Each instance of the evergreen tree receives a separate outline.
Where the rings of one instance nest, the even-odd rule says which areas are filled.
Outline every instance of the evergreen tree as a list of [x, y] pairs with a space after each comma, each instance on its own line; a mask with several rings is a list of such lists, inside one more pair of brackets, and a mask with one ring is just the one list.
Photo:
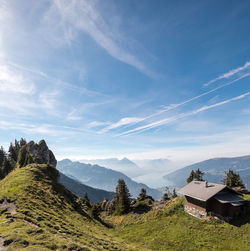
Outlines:
[[27, 151], [26, 147], [25, 145], [21, 147], [18, 155], [17, 164], [18, 167], [23, 167], [29, 164], [35, 163], [35, 162], [32, 157]]
[[129, 191], [124, 180], [123, 179], [119, 179], [118, 182], [118, 184], [116, 188], [115, 203], [115, 210], [114, 214], [119, 215], [125, 214], [129, 212], [130, 208], [130, 201], [131, 203], [130, 195]]
[[16, 162], [17, 160], [18, 150], [19, 150], [17, 146], [18, 145], [14, 146], [13, 145], [11, 142], [9, 148], [8, 152], [8, 156], [10, 160], [11, 159]]
[[170, 199], [172, 195], [168, 187], [166, 185], [165, 192], [163, 195], [163, 199], [162, 197], [163, 201], [166, 201]]
[[[19, 154], [20, 152], [21, 146], [24, 146], [26, 143], [26, 139], [25, 141], [22, 137], [21, 140], [19, 142], [16, 140], [15, 139], [15, 143], [10, 143], [10, 145], [8, 151], [8, 155], [3, 148], [2, 146], [0, 149], [0, 179], [2, 179], [6, 176], [13, 170], [16, 168]], [[27, 164], [32, 163], [31, 156], [26, 154], [27, 153], [23, 154], [25, 152], [22, 152], [22, 160], [24, 165]]]
[[245, 188], [245, 187], [239, 174], [235, 172], [231, 169], [230, 168], [228, 172], [225, 172], [226, 175], [224, 179], [222, 180], [224, 185], [226, 185], [230, 187], [238, 187]]
[[142, 188], [140, 193], [137, 199], [140, 201], [145, 200], [147, 198], [146, 189]]
[[96, 204], [95, 204], [91, 207], [91, 211], [90, 212], [92, 217], [96, 219], [99, 219], [100, 211], [100, 209], [98, 205]]
[[187, 183], [189, 183], [194, 180], [195, 176], [195, 172], [192, 170], [188, 178], [187, 179]]
[[19, 142], [20, 147], [21, 147], [27, 144], [26, 140], [22, 138], [21, 138]]
[[194, 180], [199, 181], [203, 181], [203, 178], [204, 172], [200, 171], [199, 167], [196, 171], [192, 170], [189, 177], [188, 176], [187, 183], [189, 183]]
[[178, 197], [176, 191], [175, 187], [173, 190], [172, 197], [173, 198], [174, 198]]
[[0, 152], [0, 167], [1, 167], [4, 159], [5, 153], [5, 152], [2, 146], [1, 145]]
[[85, 193], [84, 198], [86, 201], [89, 201], [88, 195], [86, 191]]
[[195, 180], [199, 181], [203, 181], [203, 178], [204, 172], [200, 171], [200, 169], [198, 168], [195, 173]]
[[85, 192], [84, 199], [85, 203], [89, 208], [91, 205], [91, 203], [88, 196], [87, 192]]

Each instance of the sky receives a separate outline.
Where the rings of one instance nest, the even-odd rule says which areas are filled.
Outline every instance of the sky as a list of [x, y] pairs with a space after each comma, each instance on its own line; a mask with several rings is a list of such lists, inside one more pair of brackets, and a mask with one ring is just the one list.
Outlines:
[[162, 158], [189, 163], [215, 157], [250, 155], [250, 14], [250, 1], [242, 0], [209, 1], [125, 0], [70, 0], [0, 0], [0, 144], [7, 148], [10, 142], [22, 138], [37, 141], [44, 138], [57, 158], [86, 159], [117, 157], [135, 159], [151, 159]]

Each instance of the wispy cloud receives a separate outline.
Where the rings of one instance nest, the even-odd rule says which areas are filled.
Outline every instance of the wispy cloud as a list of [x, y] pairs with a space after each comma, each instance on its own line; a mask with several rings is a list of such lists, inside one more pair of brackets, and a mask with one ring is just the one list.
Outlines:
[[152, 77], [154, 74], [137, 56], [125, 49], [127, 46], [124, 41], [128, 41], [128, 39], [124, 39], [120, 32], [119, 32], [104, 20], [102, 16], [96, 7], [96, 1], [90, 1], [74, 0], [70, 1], [64, 0], [54, 0], [52, 5], [50, 9], [46, 14], [43, 20], [49, 25], [53, 24], [59, 26], [63, 29], [64, 38], [67, 43], [71, 43], [74, 39], [76, 35], [75, 34], [79, 32], [84, 32], [88, 34], [92, 39], [108, 53], [113, 57], [122, 62], [132, 66], [148, 76]]
[[105, 122], [97, 121], [93, 121], [91, 122], [86, 126], [89, 128], [93, 128], [97, 127], [106, 126], [111, 124], [111, 122]]
[[206, 105], [201, 107], [201, 108], [194, 110], [190, 112], [183, 113], [170, 117], [147, 124], [124, 132], [118, 135], [119, 136], [126, 135], [147, 130], [160, 126], [168, 124], [176, 121], [182, 118], [192, 116], [199, 113], [216, 107], [235, 101], [242, 99], [250, 95], [250, 92], [248, 92], [243, 94], [227, 100], [211, 105]]
[[6, 36], [6, 34], [8, 31], [8, 24], [9, 24], [12, 17], [12, 14], [8, 6], [8, 2], [4, 0], [2, 0], [0, 3], [0, 56], [4, 56], [5, 52], [4, 49], [3, 49]]
[[15, 131], [19, 131], [26, 135], [31, 135], [48, 136], [69, 136], [78, 135], [85, 131], [82, 130], [74, 127], [62, 126], [60, 126], [52, 124], [36, 123], [24, 123], [16, 121], [2, 121], [4, 120], [0, 121], [0, 129], [8, 131], [11, 130]]
[[118, 122], [112, 124], [107, 127], [106, 127], [99, 132], [104, 133], [113, 129], [115, 129], [122, 126], [134, 124], [139, 122], [145, 119], [142, 118], [132, 117], [121, 118]]
[[35, 88], [34, 84], [27, 79], [21, 74], [19, 74], [13, 71], [14, 70], [4, 65], [0, 65], [0, 91], [6, 93], [16, 93], [31, 94], [34, 92]]
[[[223, 74], [208, 82], [204, 84], [204, 86], [208, 86], [218, 81], [218, 80], [227, 79], [233, 76], [243, 72], [246, 70], [250, 71], [250, 62], [246, 62], [245, 65], [229, 71], [229, 72]], [[246, 75], [245, 73], [244, 75]]]
[[[250, 76], [250, 73], [246, 73], [240, 77], [231, 81], [221, 85], [208, 91], [193, 97], [182, 102], [176, 104], [172, 104], [167, 106], [163, 106], [165, 107], [159, 111], [156, 112], [143, 118], [140, 118], [142, 119], [137, 121], [139, 122], [146, 121], [152, 118], [160, 115], [166, 112], [173, 110], [191, 102], [203, 97], [214, 92], [227, 86], [229, 86], [237, 82], [242, 79], [247, 77]], [[138, 122], [134, 122], [135, 124]]]

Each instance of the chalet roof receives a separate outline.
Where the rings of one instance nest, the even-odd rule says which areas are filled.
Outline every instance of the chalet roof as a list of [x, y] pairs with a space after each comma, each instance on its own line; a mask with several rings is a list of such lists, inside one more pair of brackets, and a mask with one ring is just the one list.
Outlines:
[[221, 193], [223, 194], [218, 194], [214, 196], [215, 199], [222, 203], [232, 203], [237, 204], [241, 202], [244, 202], [244, 199], [241, 198], [235, 194], [229, 193], [223, 193], [225, 194]]
[[178, 193], [191, 197], [195, 198], [202, 201], [206, 201], [221, 191], [227, 186], [225, 185], [207, 182], [205, 181], [192, 181], [178, 191]]

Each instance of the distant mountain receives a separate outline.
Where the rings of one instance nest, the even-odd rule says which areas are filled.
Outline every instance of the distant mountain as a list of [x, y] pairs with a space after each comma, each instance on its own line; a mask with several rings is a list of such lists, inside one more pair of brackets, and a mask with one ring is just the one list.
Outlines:
[[152, 171], [153, 168], [156, 171], [160, 171], [165, 172], [165, 173], [173, 170], [172, 166], [172, 162], [170, 160], [161, 158], [162, 159], [152, 159], [138, 160], [134, 160], [135, 165], [136, 164], [145, 171], [149, 171], [148, 170]]
[[79, 181], [78, 181], [74, 178], [69, 177], [60, 172], [60, 175], [59, 182], [63, 185], [73, 193], [78, 196], [83, 198], [85, 195], [85, 193], [87, 193], [89, 200], [93, 203], [95, 203], [103, 201], [105, 198], [109, 200], [113, 199], [115, 193], [91, 187], [83, 184]]
[[124, 179], [132, 196], [137, 197], [140, 192], [141, 188], [145, 188], [147, 191], [147, 193], [156, 199], [160, 199], [162, 195], [158, 190], [151, 188], [144, 184], [135, 182], [130, 178], [124, 174], [120, 172], [97, 165], [86, 164], [78, 162], [73, 162], [67, 159], [59, 161], [56, 168], [66, 175], [71, 175], [75, 177], [84, 184], [89, 186], [114, 192], [117, 185], [118, 179]]
[[137, 165], [132, 161], [126, 158], [124, 158], [120, 160], [116, 158], [109, 158], [107, 159], [97, 159], [91, 160], [83, 159], [79, 161], [82, 163], [96, 165], [98, 165], [118, 171], [123, 173], [131, 178], [133, 178], [141, 175], [144, 174], [144, 170]]
[[221, 181], [224, 177], [226, 172], [229, 168], [234, 170], [239, 173], [242, 179], [244, 184], [246, 184], [247, 188], [250, 189], [250, 156], [242, 156], [244, 157], [224, 158], [217, 158], [211, 159], [190, 165], [186, 167], [180, 169], [164, 176], [164, 177], [168, 183], [172, 185], [169, 186], [179, 188], [186, 184], [186, 180], [190, 174], [191, 170], [195, 170], [199, 168], [201, 171], [205, 172], [204, 179], [210, 181], [210, 182], [221, 183]]

